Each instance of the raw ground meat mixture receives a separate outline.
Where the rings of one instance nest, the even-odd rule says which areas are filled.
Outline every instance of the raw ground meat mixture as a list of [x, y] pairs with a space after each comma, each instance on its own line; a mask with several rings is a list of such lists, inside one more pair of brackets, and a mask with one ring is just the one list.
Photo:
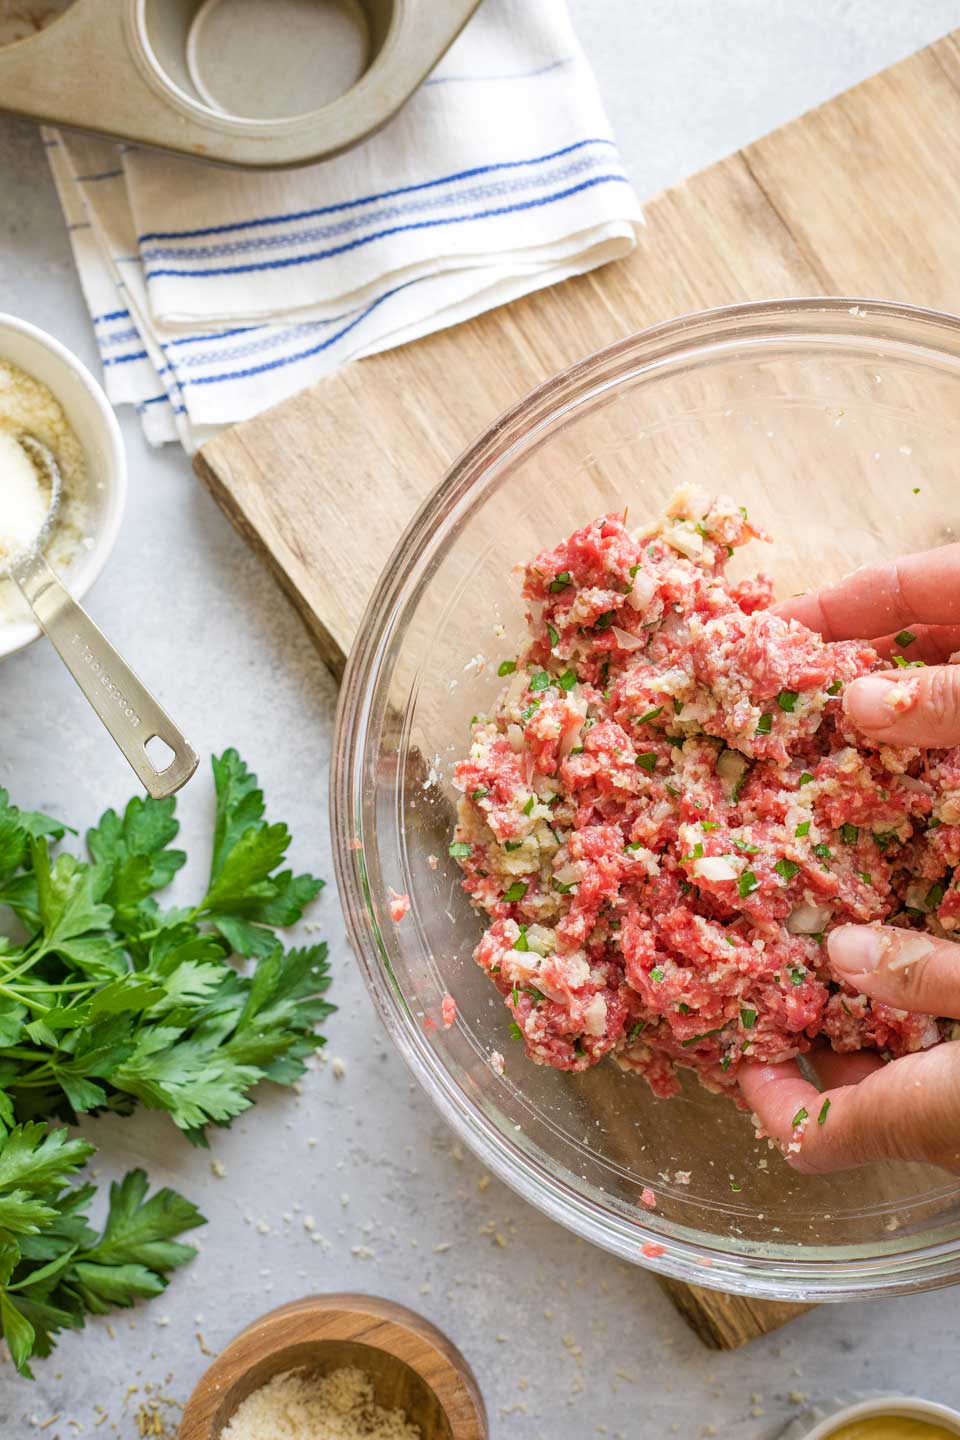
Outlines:
[[[464, 889], [491, 921], [474, 954], [511, 1011], [513, 1032], [535, 1062], [579, 1072], [611, 1053], [620, 1065], [643, 1074], [658, 1096], [678, 1091], [677, 1066], [691, 1067], [709, 1089], [734, 1091], [742, 1061], [776, 1062], [799, 1055], [823, 1037], [839, 1052], [870, 1048], [895, 1057], [953, 1037], [953, 1022], [899, 1011], [834, 981], [827, 963], [823, 933], [841, 923], [884, 921], [952, 937], [960, 921], [960, 893], [952, 874], [960, 858], [960, 748], [932, 751], [874, 744], [853, 728], [841, 708], [843, 686], [881, 664], [867, 642], [827, 643], [803, 626], [770, 613], [772, 585], [765, 575], [733, 585], [723, 571], [735, 548], [761, 534], [737, 505], [688, 487], [676, 494], [664, 519], [637, 535], [619, 514], [601, 516], [525, 567], [529, 639], [518, 658], [499, 666], [507, 682], [492, 714], [473, 721], [470, 752], [454, 769], [462, 800], [451, 854], [465, 871]], [[913, 682], [908, 661], [898, 699], [909, 707]]]

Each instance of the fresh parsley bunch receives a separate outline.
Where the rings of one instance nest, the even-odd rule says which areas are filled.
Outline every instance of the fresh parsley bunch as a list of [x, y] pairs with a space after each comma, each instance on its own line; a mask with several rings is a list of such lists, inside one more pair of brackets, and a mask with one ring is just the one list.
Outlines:
[[[285, 823], [266, 823], [262, 791], [235, 749], [212, 760], [216, 794], [216, 818], [207, 891], [193, 907], [162, 909], [156, 897], [185, 863], [185, 853], [171, 847], [178, 831], [174, 800], [131, 799], [122, 817], [109, 809], [86, 837], [90, 860], [66, 852], [50, 853], [66, 829], [45, 815], [18, 810], [0, 789], [0, 919], [5, 905], [21, 921], [22, 939], [0, 937], [0, 1129], [51, 1115], [70, 1121], [89, 1111], [131, 1112], [137, 1102], [167, 1112], [193, 1143], [203, 1143], [206, 1125], [228, 1123], [251, 1104], [250, 1091], [262, 1078], [288, 1085], [304, 1072], [304, 1058], [325, 1042], [314, 1028], [333, 1009], [323, 998], [329, 983], [325, 944], [285, 951], [274, 930], [294, 924], [323, 882], [281, 867], [291, 839]], [[229, 962], [231, 955], [249, 961], [244, 974]]]
[[206, 1222], [190, 1202], [167, 1188], [147, 1199], [147, 1178], [137, 1169], [112, 1187], [103, 1233], [91, 1229], [85, 1215], [97, 1187], [69, 1182], [93, 1151], [91, 1144], [41, 1123], [52, 1116], [69, 1121], [94, 1110], [129, 1113], [137, 1103], [167, 1111], [192, 1142], [204, 1143], [207, 1123], [225, 1124], [252, 1103], [248, 1092], [263, 1078], [289, 1085], [304, 1071], [304, 1057], [325, 1043], [314, 1027], [334, 1009], [322, 998], [329, 986], [325, 944], [285, 951], [275, 931], [296, 922], [323, 882], [280, 868], [291, 840], [286, 825], [267, 823], [256, 778], [232, 748], [213, 760], [216, 818], [207, 891], [195, 907], [162, 909], [156, 898], [185, 863], [184, 852], [171, 848], [178, 832], [174, 800], [131, 799], [122, 817], [109, 809], [86, 837], [89, 859], [56, 849], [67, 827], [45, 815], [19, 810], [0, 788], [0, 907], [16, 917], [0, 940], [0, 1328], [19, 1372], [30, 1377], [29, 1356], [50, 1354], [56, 1331], [83, 1326], [84, 1317], [155, 1295], [166, 1286], [166, 1273], [196, 1253], [173, 1237]]
[[30, 1355], [49, 1356], [57, 1330], [82, 1327], [86, 1313], [100, 1314], [158, 1294], [166, 1287], [166, 1272], [195, 1256], [195, 1249], [172, 1238], [206, 1222], [193, 1205], [173, 1190], [163, 1189], [146, 1199], [147, 1181], [143, 1172], [135, 1169], [110, 1190], [109, 1211], [102, 1234], [90, 1227], [85, 1213], [97, 1187], [87, 1184], [72, 1187], [67, 1180], [95, 1150], [83, 1139], [70, 1139], [66, 1130], [31, 1121], [0, 1138], [0, 1327], [18, 1371], [31, 1379]]

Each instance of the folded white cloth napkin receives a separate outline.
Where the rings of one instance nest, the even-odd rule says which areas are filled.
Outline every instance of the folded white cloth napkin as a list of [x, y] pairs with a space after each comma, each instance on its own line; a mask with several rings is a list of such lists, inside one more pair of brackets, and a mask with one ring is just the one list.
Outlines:
[[435, 71], [393, 121], [369, 141], [332, 161], [293, 171], [262, 173], [222, 169], [134, 147], [49, 130], [45, 139], [100, 347], [110, 399], [136, 405], [151, 443], [178, 438], [190, 452], [218, 428], [251, 416], [355, 358], [396, 346], [613, 259], [631, 250], [640, 207], [625, 174], [590, 71], [560, 0], [486, 0]]

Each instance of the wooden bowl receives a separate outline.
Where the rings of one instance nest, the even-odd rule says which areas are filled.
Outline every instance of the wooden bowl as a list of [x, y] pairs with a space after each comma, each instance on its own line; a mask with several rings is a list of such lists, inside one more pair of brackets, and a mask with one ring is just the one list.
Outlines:
[[185, 1408], [177, 1440], [216, 1440], [244, 1398], [276, 1375], [296, 1368], [324, 1374], [346, 1365], [356, 1365], [373, 1379], [376, 1403], [388, 1409], [401, 1408], [422, 1433], [423, 1440], [489, 1440], [485, 1405], [467, 1360], [440, 1331], [416, 1313], [390, 1301], [359, 1294], [341, 1293], [307, 1297], [274, 1309], [237, 1334], [201, 1377]]

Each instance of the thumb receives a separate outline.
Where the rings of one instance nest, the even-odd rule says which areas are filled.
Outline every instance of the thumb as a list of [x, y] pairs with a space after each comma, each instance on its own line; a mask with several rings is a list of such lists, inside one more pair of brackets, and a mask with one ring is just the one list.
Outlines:
[[943, 1044], [921, 1053], [907, 1055], [864, 1076], [860, 1081], [820, 1092], [804, 1078], [794, 1060], [777, 1065], [747, 1064], [738, 1076], [742, 1095], [757, 1117], [764, 1133], [775, 1140], [793, 1168], [811, 1174], [850, 1168], [880, 1159], [928, 1160], [960, 1174], [960, 1044]]
[[843, 705], [848, 718], [860, 729], [885, 743], [941, 748], [960, 744], [960, 666], [943, 665], [905, 669], [868, 675], [851, 682], [845, 690]]
[[835, 976], [862, 993], [898, 1009], [929, 1015], [960, 1018], [960, 945], [952, 941], [936, 939], [926, 933], [892, 927], [860, 925], [843, 925], [829, 933], [827, 943], [830, 966]]

